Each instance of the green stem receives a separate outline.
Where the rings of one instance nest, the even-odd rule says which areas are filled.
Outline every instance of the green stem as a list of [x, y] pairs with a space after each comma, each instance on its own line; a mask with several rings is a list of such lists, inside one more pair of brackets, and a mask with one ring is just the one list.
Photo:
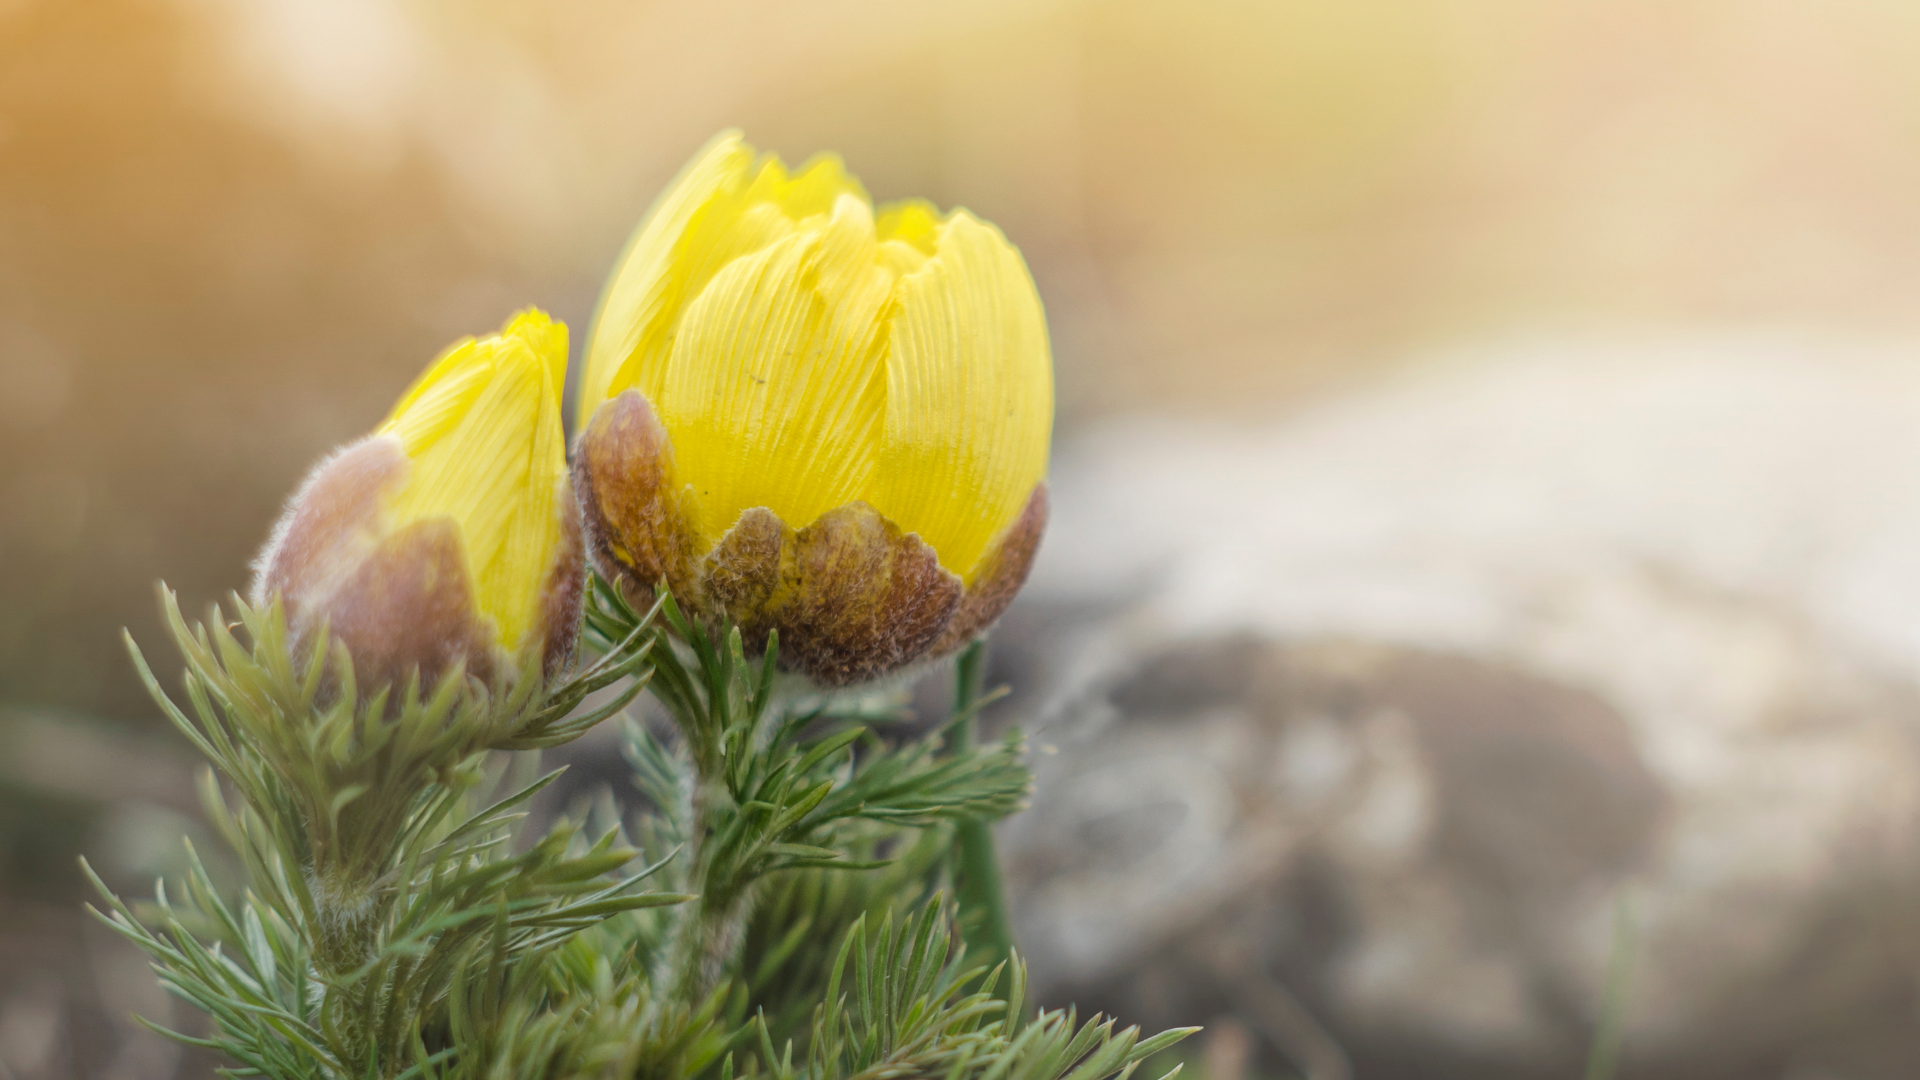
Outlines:
[[700, 898], [675, 909], [672, 930], [655, 976], [660, 986], [669, 987], [670, 999], [696, 1010], [719, 985], [743, 940], [752, 898], [751, 882], [738, 880], [717, 865], [711, 847], [719, 819], [732, 802], [724, 777], [724, 741], [734, 673], [724, 664], [728, 654], [725, 633], [711, 639], [703, 628], [681, 624], [669, 598], [665, 609], [679, 636], [692, 647], [698, 667], [697, 677], [681, 668], [662, 633], [658, 665], [673, 664], [674, 692], [655, 695], [673, 715], [687, 745], [695, 779], [685, 812], [688, 825], [682, 857], [689, 860], [688, 886]]
[[[369, 884], [346, 871], [308, 872], [308, 886], [314, 902], [316, 922], [311, 928], [314, 966], [324, 988], [319, 1009], [320, 1026], [333, 1053], [356, 1070], [374, 1069], [381, 1056], [368, 1029], [372, 988], [365, 976], [350, 981], [348, 977], [363, 968], [378, 952], [378, 906]], [[376, 1072], [388, 1075], [383, 1066]]]
[[751, 911], [750, 897], [744, 893], [710, 903], [704, 898], [685, 905], [687, 915], [676, 929], [676, 935], [669, 948], [665, 984], [672, 988], [670, 1000], [679, 1002], [691, 1009], [698, 1009], [721, 983], [728, 965], [739, 951], [745, 936], [747, 918]]
[[[990, 823], [975, 818], [959, 822], [953, 846], [959, 921], [970, 956], [991, 967], [1011, 957], [1014, 940]], [[970, 645], [958, 656], [954, 705], [956, 714], [970, 711], [982, 693], [987, 645], [983, 637]], [[977, 741], [977, 717], [970, 715], [954, 727], [953, 742], [955, 753], [971, 752]]]
[[712, 802], [722, 797], [719, 778], [699, 775], [691, 809], [692, 824], [686, 854], [695, 869], [689, 880], [701, 898], [678, 907], [674, 927], [659, 974], [661, 984], [671, 988], [671, 999], [697, 1009], [719, 984], [744, 937], [746, 921], [751, 907], [751, 889], [730, 881], [717, 881], [707, 847], [712, 829]]
[[1612, 947], [1602, 995], [1599, 1021], [1590, 1049], [1585, 1072], [1585, 1080], [1612, 1080], [1618, 1064], [1624, 1035], [1624, 1025], [1636, 948], [1636, 928], [1632, 910], [1626, 896], [1616, 897]]

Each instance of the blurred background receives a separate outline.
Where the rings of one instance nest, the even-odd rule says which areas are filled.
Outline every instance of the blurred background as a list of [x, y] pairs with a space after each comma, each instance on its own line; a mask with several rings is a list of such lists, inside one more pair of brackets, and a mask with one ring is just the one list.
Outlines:
[[1920, 1072], [1920, 309], [1920, 7], [1894, 0], [1110, 0], [938, 3], [754, 0], [0, 0], [0, 1076], [168, 1078], [213, 1067], [131, 1027], [127, 1013], [176, 1018], [133, 954], [78, 916], [82, 849], [115, 885], [142, 895], [195, 825], [188, 751], [163, 728], [125, 662], [120, 627], [163, 654], [152, 585], [163, 577], [193, 610], [239, 587], [284, 497], [318, 454], [367, 430], [440, 347], [535, 303], [584, 332], [600, 283], [639, 215], [695, 148], [726, 126], [793, 161], [835, 150], [881, 199], [920, 195], [991, 218], [1025, 251], [1050, 312], [1059, 386], [1055, 525], [1033, 585], [1000, 634], [999, 668], [1021, 691], [1006, 711], [1048, 745], [1037, 805], [1005, 833], [1022, 926], [1047, 994], [1151, 1024], [1209, 1023], [1190, 1066], [1211, 1079], [1579, 1076], [1603, 1014], [1622, 1022], [1621, 1075], [1862, 1080]]

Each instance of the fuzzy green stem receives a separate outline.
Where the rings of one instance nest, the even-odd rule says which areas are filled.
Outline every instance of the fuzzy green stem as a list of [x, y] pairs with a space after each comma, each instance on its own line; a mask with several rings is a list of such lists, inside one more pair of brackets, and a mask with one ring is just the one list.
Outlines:
[[369, 986], [364, 978], [348, 979], [378, 954], [377, 901], [367, 882], [339, 870], [308, 875], [308, 885], [314, 901], [316, 924], [311, 928], [314, 964], [326, 987], [320, 1005], [318, 1019], [334, 1053], [344, 1061], [357, 1065], [377, 1059], [367, 1026]]
[[[953, 853], [960, 927], [970, 955], [992, 967], [1009, 957], [1015, 944], [990, 823], [977, 819], [964, 819], [957, 825]], [[987, 646], [984, 637], [967, 646], [957, 660], [954, 705], [955, 714], [969, 713], [982, 694]], [[973, 749], [977, 739], [977, 716], [967, 715], [953, 730], [954, 752], [964, 753]]]
[[678, 926], [669, 948], [665, 970], [670, 1000], [697, 1009], [721, 983], [729, 963], [741, 947], [752, 908], [750, 890], [739, 890], [729, 897], [718, 897], [710, 904], [705, 897], [684, 906], [691, 910]]
[[314, 929], [314, 959], [321, 971], [330, 976], [341, 977], [357, 970], [374, 958], [378, 946], [375, 919], [376, 900], [366, 883], [337, 874], [309, 875], [309, 888], [314, 900], [318, 922]]
[[699, 900], [680, 906], [659, 973], [663, 985], [670, 987], [671, 999], [696, 1009], [720, 983], [728, 963], [740, 947], [751, 908], [752, 890], [731, 881], [714, 881], [706, 850], [713, 798], [724, 796], [717, 778], [699, 777], [692, 805], [688, 855], [695, 869], [690, 881], [700, 892]]

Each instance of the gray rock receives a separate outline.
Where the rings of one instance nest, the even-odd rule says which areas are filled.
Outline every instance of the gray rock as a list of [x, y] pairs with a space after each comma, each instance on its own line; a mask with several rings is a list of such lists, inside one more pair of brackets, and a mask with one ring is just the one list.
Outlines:
[[1910, 1077], [1920, 1066], [1915, 980], [1920, 912], [1920, 367], [1894, 354], [1743, 339], [1658, 346], [1519, 349], [1327, 406], [1269, 429], [1226, 432], [1163, 424], [1118, 426], [1066, 449], [1055, 471], [1056, 522], [1028, 597], [1023, 686], [1039, 764], [1036, 804], [1003, 830], [1021, 937], [1043, 992], [1154, 1024], [1235, 1018], [1313, 1076], [1578, 1076], [1601, 1012], [1610, 958], [1629, 956], [1623, 1076]]

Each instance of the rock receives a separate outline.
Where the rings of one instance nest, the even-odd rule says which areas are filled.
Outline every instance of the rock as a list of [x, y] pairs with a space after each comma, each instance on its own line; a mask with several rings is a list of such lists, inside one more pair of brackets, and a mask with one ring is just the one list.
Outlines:
[[1896, 354], [1734, 339], [1660, 346], [1515, 350], [1340, 402], [1267, 429], [1226, 432], [1159, 423], [1118, 426], [1066, 449], [1055, 471], [1056, 522], [1010, 641], [1039, 765], [1036, 802], [1002, 831], [1020, 934], [1042, 993], [1153, 1025], [1235, 1018], [1265, 1039], [1268, 1056], [1324, 1078], [1579, 1076], [1602, 1011], [1610, 960], [1627, 958], [1622, 1077], [1907, 1077], [1920, 1068], [1915, 979], [1920, 910], [1920, 368]]

